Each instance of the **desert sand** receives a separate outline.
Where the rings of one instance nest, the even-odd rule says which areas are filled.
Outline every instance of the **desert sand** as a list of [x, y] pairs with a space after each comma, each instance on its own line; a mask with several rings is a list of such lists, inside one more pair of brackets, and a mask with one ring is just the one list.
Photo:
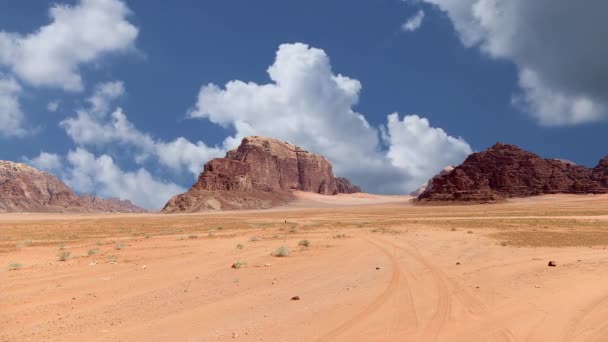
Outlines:
[[[554, 195], [515, 200], [495, 205], [448, 206], [415, 206], [407, 198], [360, 194], [332, 196], [298, 194], [299, 199], [288, 206], [266, 210], [175, 215], [151, 214], [0, 214], [0, 341], [464, 341], [607, 341], [608, 333], [608, 196]], [[283, 245], [291, 252], [286, 258], [271, 255]], [[70, 252], [68, 260], [59, 261], [59, 253]], [[556, 261], [557, 267], [547, 267], [549, 260]], [[302, 240], [309, 241], [309, 247], [298, 245]]]

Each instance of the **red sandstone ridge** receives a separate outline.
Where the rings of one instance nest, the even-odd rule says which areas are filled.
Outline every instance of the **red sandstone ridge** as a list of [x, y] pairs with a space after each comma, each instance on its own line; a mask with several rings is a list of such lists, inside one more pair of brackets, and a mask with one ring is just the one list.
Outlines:
[[589, 194], [608, 193], [608, 157], [603, 158], [595, 168], [588, 168], [565, 161], [554, 159], [544, 159], [533, 153], [521, 149], [516, 146], [502, 143], [497, 144], [482, 152], [471, 154], [464, 162], [449, 173], [433, 179], [430, 187], [417, 198], [421, 201], [493, 202], [505, 198], [535, 196], [533, 195], [564, 193], [577, 194]]
[[130, 212], [145, 212], [145, 210], [134, 205], [130, 202], [113, 199], [106, 200], [95, 196], [87, 195], [78, 196], [67, 185], [48, 173], [35, 169], [24, 164], [7, 161], [0, 161], [0, 212]]
[[351, 184], [349, 180], [334, 176], [331, 163], [324, 157], [306, 151], [292, 144], [271, 138], [252, 136], [243, 139], [238, 148], [227, 152], [226, 157], [213, 159], [206, 164], [198, 180], [188, 192], [174, 197], [165, 205], [164, 212], [190, 212], [204, 210], [267, 208], [287, 202], [291, 197], [290, 190], [299, 190], [327, 195], [360, 192], [360, 188]]

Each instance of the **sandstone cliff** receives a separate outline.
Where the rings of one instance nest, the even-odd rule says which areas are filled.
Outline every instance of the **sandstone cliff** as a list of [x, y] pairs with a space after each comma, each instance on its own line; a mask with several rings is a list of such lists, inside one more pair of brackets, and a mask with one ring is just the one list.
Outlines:
[[565, 161], [554, 159], [544, 159], [533, 153], [521, 149], [516, 146], [502, 143], [497, 144], [482, 152], [472, 154], [459, 166], [447, 174], [433, 179], [430, 187], [419, 196], [419, 200], [426, 201], [493, 202], [504, 198], [517, 197], [524, 197], [545, 194], [565, 193], [578, 194], [589, 194], [608, 193], [608, 157], [602, 159], [595, 168], [588, 168]]
[[331, 163], [324, 157], [308, 152], [295, 145], [271, 138], [254, 136], [245, 138], [237, 149], [229, 151], [224, 158], [216, 158], [206, 164], [198, 180], [188, 192], [174, 197], [165, 205], [164, 212], [186, 212], [210, 209], [243, 209], [266, 208], [287, 202], [291, 197], [290, 190], [299, 190], [328, 195], [359, 192], [360, 188], [351, 184], [349, 179], [334, 177]]
[[115, 199], [106, 200], [95, 196], [87, 195], [78, 196], [67, 185], [48, 173], [33, 168], [24, 164], [7, 161], [0, 161], [0, 212], [145, 212], [145, 210], [138, 207], [127, 201], [122, 201]]

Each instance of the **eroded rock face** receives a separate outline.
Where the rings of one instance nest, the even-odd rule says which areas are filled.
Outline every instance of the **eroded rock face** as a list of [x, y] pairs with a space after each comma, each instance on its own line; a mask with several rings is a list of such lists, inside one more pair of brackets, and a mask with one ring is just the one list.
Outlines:
[[24, 164], [7, 161], [0, 161], [0, 212], [77, 212], [94, 211], [107, 212], [111, 211], [118, 212], [145, 212], [145, 210], [134, 205], [130, 202], [114, 199], [106, 200], [95, 196], [87, 195], [78, 196], [67, 185], [48, 173], [33, 168]]
[[587, 194], [608, 193], [608, 157], [601, 160], [597, 167], [592, 169], [576, 165], [570, 162], [554, 159], [544, 159], [533, 153], [521, 149], [516, 146], [502, 143], [498, 143], [489, 149], [482, 152], [472, 154], [459, 166], [447, 174], [433, 179], [430, 187], [419, 196], [420, 201], [448, 201], [491, 202], [510, 197], [524, 197], [545, 194], [565, 193], [578, 194]]
[[[213, 159], [206, 164], [198, 180], [187, 193], [176, 196], [169, 201], [162, 211], [167, 212], [198, 211], [208, 207], [212, 210], [216, 203], [220, 204], [218, 209], [261, 208], [283, 203], [290, 198], [289, 191], [298, 190], [328, 195], [359, 192], [360, 188], [351, 184], [349, 179], [334, 177], [331, 163], [323, 157], [306, 151], [295, 145], [272, 138], [254, 136], [245, 138], [237, 149], [227, 152], [226, 157]], [[250, 199], [242, 203], [234, 203], [236, 193], [240, 193], [241, 197]], [[223, 196], [222, 192], [231, 192]], [[275, 195], [268, 196], [269, 192]]]
[[432, 186], [433, 180], [434, 179], [445, 175], [451, 172], [454, 168], [454, 166], [449, 165], [445, 167], [444, 167], [441, 172], [432, 177], [428, 182], [422, 185], [417, 189], [411, 192], [409, 196], [417, 197], [423, 193], [429, 188]]

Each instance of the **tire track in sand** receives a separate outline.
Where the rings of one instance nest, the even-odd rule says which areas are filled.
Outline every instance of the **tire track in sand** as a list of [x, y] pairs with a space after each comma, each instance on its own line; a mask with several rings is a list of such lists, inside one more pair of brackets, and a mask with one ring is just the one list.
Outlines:
[[401, 314], [405, 311], [414, 317], [417, 326], [418, 321], [410, 288], [405, 275], [402, 271], [395, 255], [387, 252], [385, 247], [375, 242], [368, 239], [363, 239], [372, 245], [388, 258], [390, 265], [391, 277], [385, 289], [368, 306], [334, 329], [322, 336], [316, 341], [335, 341], [340, 337], [353, 330], [359, 325], [363, 323], [387, 305], [387, 302], [400, 294], [400, 291], [406, 290], [406, 303], [394, 303], [399, 309], [394, 314], [389, 325], [385, 330], [385, 338], [389, 338], [395, 334], [398, 330], [403, 317]]

